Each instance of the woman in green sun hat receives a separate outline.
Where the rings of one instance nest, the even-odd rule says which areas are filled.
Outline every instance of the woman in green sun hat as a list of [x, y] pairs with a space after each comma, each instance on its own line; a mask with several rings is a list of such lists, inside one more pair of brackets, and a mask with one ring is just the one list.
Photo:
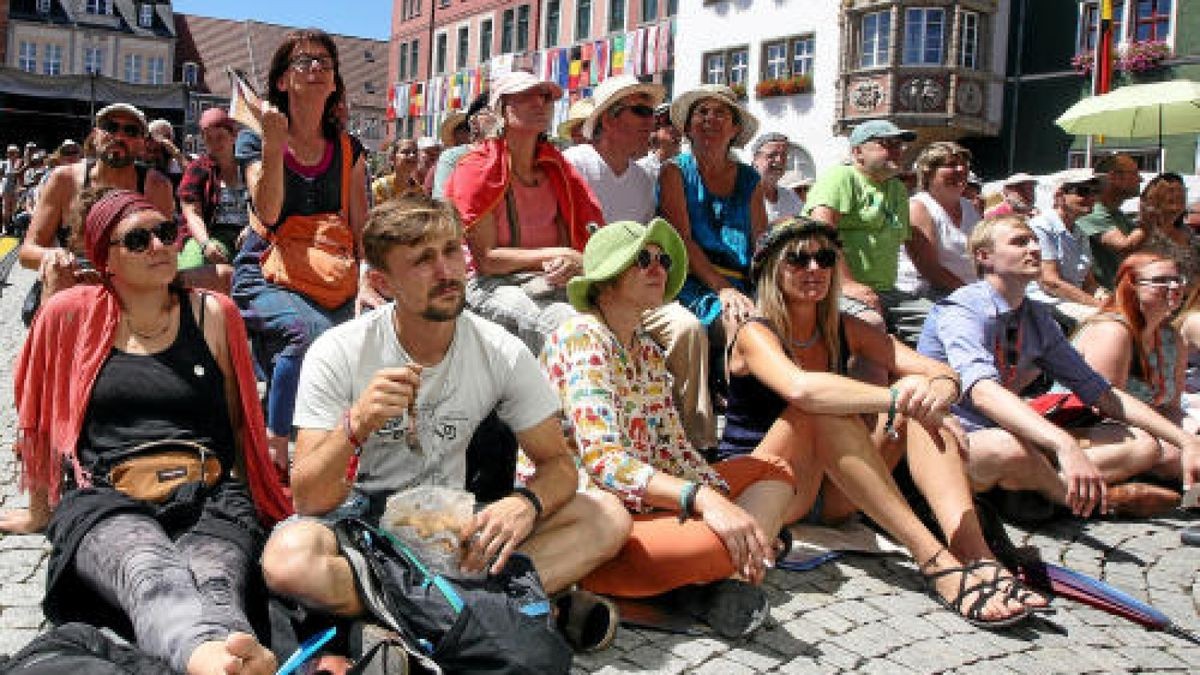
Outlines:
[[678, 234], [665, 220], [655, 219], [646, 225], [628, 221], [611, 223], [592, 236], [583, 253], [583, 274], [570, 280], [566, 289], [571, 303], [580, 312], [551, 334], [542, 353], [542, 366], [562, 399], [570, 433], [584, 468], [597, 484], [619, 496], [634, 515], [632, 535], [620, 553], [581, 582], [583, 587], [597, 593], [621, 597], [649, 597], [673, 591], [681, 605], [726, 637], [743, 637], [759, 627], [769, 612], [767, 597], [759, 586], [776, 555], [774, 544], [784, 510], [792, 500], [794, 479], [784, 445], [764, 443], [763, 451], [711, 466], [689, 443], [671, 396], [671, 382], [660, 347], [640, 328], [642, 314], [673, 299], [682, 286], [688, 270], [686, 249]]

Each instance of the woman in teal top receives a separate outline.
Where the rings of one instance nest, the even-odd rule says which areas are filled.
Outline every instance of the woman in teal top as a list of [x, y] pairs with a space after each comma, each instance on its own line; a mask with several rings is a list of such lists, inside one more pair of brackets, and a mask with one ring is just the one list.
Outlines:
[[757, 172], [731, 155], [732, 148], [741, 147], [754, 136], [759, 123], [738, 101], [730, 89], [722, 85], [704, 85], [681, 96], [671, 105], [671, 120], [690, 140], [690, 150], [663, 166], [659, 186], [659, 211], [679, 232], [686, 245], [689, 259], [689, 276], [677, 299], [710, 327], [720, 316], [725, 335], [732, 335], [735, 327], [753, 313], [754, 307], [748, 273], [754, 243], [768, 225]]

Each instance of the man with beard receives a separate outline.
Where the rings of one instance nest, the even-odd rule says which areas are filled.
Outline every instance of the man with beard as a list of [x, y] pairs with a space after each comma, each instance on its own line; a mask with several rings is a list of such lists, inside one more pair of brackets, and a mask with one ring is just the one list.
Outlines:
[[900, 161], [907, 144], [917, 138], [914, 132], [900, 129], [887, 120], [872, 120], [858, 125], [850, 134], [851, 164], [830, 169], [819, 176], [810, 190], [805, 207], [807, 216], [837, 228], [844, 243], [844, 255], [838, 259], [842, 274], [842, 309], [881, 328], [885, 327], [910, 345], [914, 345], [932, 302], [896, 288], [900, 247], [910, 240], [909, 198], [906, 186], [896, 177], [900, 172]]
[[787, 168], [790, 149], [789, 139], [786, 135], [778, 132], [769, 132], [760, 136], [751, 146], [754, 167], [759, 173], [762, 179], [764, 202], [769, 222], [773, 222], [781, 218], [800, 215], [803, 208], [803, 203], [795, 192], [789, 188], [781, 189], [780, 182]]
[[1113, 290], [1116, 271], [1124, 256], [1140, 247], [1147, 240], [1147, 232], [1121, 211], [1121, 203], [1139, 194], [1140, 176], [1136, 162], [1127, 155], [1115, 154], [1101, 160], [1096, 167], [1098, 173], [1103, 174], [1100, 190], [1091, 213], [1078, 219], [1077, 224], [1080, 230], [1088, 236], [1091, 243], [1095, 276], [1098, 283], [1109, 291]]
[[74, 198], [87, 187], [110, 187], [141, 192], [164, 214], [174, 214], [174, 201], [172, 185], [166, 176], [155, 170], [140, 170], [134, 163], [143, 153], [148, 124], [143, 113], [132, 105], [117, 103], [99, 110], [91, 137], [98, 161], [91, 159], [64, 167], [52, 173], [43, 188], [19, 253], [20, 262], [26, 268], [39, 270], [39, 277], [43, 283], [43, 297], [73, 285], [78, 281], [98, 281], [88, 264], [85, 268], [66, 247], [67, 222]]
[[350, 617], [364, 612], [348, 561], [341, 555], [331, 525], [339, 516], [358, 515], [378, 523], [388, 495], [422, 484], [462, 489], [466, 478], [466, 451], [474, 430], [492, 410], [513, 430], [535, 470], [527, 483], [481, 509], [462, 533], [465, 549], [463, 571], [498, 573], [514, 550], [530, 556], [548, 593], [565, 589], [620, 549], [631, 525], [626, 509], [611, 494], [593, 489], [576, 493], [577, 473], [560, 426], [560, 402], [527, 347], [501, 327], [464, 310], [466, 270], [462, 226], [452, 206], [421, 196], [387, 201], [371, 210], [362, 236], [367, 262], [385, 278], [394, 301], [328, 330], [312, 343], [303, 363], [293, 421], [298, 431], [291, 483], [298, 518], [278, 526], [265, 547], [262, 567], [269, 587], [308, 606]]

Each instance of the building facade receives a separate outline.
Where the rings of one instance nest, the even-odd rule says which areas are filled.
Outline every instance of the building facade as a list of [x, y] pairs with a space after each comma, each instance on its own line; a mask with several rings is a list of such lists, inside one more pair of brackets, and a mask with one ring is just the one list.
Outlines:
[[11, 0], [8, 4], [5, 38], [7, 45], [0, 74], [0, 95], [8, 112], [13, 115], [20, 133], [49, 146], [69, 136], [79, 138], [90, 128], [93, 111], [111, 102], [122, 101], [139, 106], [151, 117], [161, 117], [180, 125], [184, 111], [183, 90], [174, 80], [174, 22], [170, 2], [123, 0]]
[[389, 78], [396, 122], [393, 130], [401, 136], [430, 135], [447, 112], [465, 107], [483, 89], [490, 78], [513, 69], [525, 69], [559, 82], [568, 93], [556, 110], [556, 116], [563, 117], [571, 101], [590, 94], [591, 88], [615, 72], [632, 72], [642, 79], [672, 85], [673, 21], [679, 0], [418, 0], [393, 0], [392, 36], [389, 57]]
[[[176, 56], [178, 67], [176, 75], [187, 89], [188, 101], [185, 127], [189, 148], [195, 149], [199, 142], [197, 123], [202, 112], [209, 107], [228, 106], [231, 88], [227, 68], [240, 71], [260, 93], [266, 92], [266, 80], [272, 55], [287, 33], [296, 28], [247, 20], [241, 21], [180, 14], [175, 16], [178, 38]], [[387, 98], [387, 65], [388, 43], [381, 40], [331, 35], [338, 49], [340, 72], [344, 82], [349, 112], [348, 128], [368, 149], [377, 150], [385, 137]]]

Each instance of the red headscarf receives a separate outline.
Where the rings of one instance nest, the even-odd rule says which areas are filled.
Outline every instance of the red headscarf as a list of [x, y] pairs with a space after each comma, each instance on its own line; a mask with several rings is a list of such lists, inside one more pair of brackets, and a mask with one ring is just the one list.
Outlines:
[[106, 270], [111, 232], [127, 216], [144, 211], [158, 211], [158, 207], [139, 192], [127, 190], [113, 190], [103, 195], [89, 210], [84, 223], [84, 244], [86, 254], [96, 269], [102, 272]]

